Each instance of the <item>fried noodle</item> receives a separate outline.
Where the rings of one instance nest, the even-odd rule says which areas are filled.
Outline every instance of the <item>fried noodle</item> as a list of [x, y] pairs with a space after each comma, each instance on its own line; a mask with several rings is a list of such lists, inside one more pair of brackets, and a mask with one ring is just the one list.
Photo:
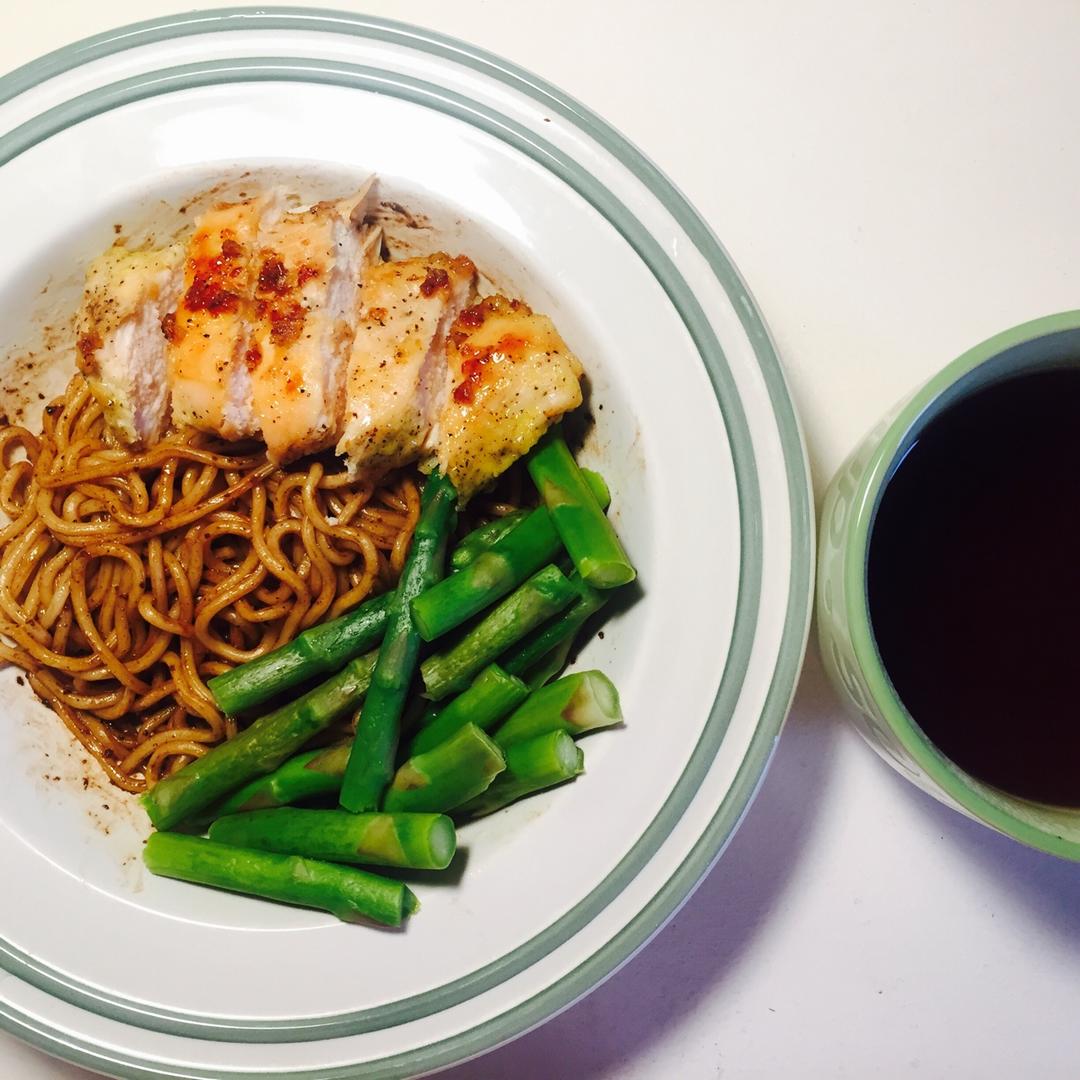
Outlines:
[[377, 486], [350, 479], [332, 458], [315, 457], [280, 467], [268, 462], [261, 446], [229, 444], [192, 430], [171, 433], [146, 452], [117, 446], [82, 375], [75, 376], [63, 396], [45, 407], [40, 437], [17, 425], [0, 426], [0, 508], [10, 521], [0, 532], [0, 657], [24, 669], [33, 688], [124, 791], [140, 792], [236, 733], [235, 721], [218, 711], [205, 680], [283, 645], [305, 628], [349, 610], [370, 594], [393, 586], [403, 564], [419, 511], [419, 489], [412, 471], [389, 476]]

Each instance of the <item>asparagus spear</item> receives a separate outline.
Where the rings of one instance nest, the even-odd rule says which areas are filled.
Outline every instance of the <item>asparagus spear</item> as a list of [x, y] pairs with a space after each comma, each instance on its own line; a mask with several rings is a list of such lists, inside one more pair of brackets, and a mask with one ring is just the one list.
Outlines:
[[234, 846], [337, 862], [441, 870], [448, 866], [456, 850], [456, 834], [451, 819], [439, 814], [355, 814], [338, 810], [307, 810], [287, 807], [237, 814], [221, 818], [210, 827], [209, 840]]
[[586, 671], [570, 674], [534, 692], [507, 720], [496, 732], [495, 741], [504, 749], [516, 743], [558, 730], [577, 736], [591, 730], [621, 722], [622, 716], [617, 690], [608, 678], [599, 671]]
[[539, 507], [459, 573], [452, 575], [413, 600], [412, 611], [415, 626], [425, 641], [432, 641], [490, 606], [556, 558], [561, 550], [561, 542], [547, 511]]
[[[525, 510], [518, 510], [489, 522], [476, 528], [465, 537], [451, 555], [451, 566], [455, 572], [463, 569], [470, 564], [483, 552], [487, 550], [533, 511]], [[610, 491], [604, 478], [597, 472], [583, 467], [581, 471], [602, 509], [606, 510], [610, 502]]]
[[420, 642], [409, 611], [412, 599], [437, 582], [443, 574], [447, 544], [455, 512], [456, 492], [451, 482], [436, 472], [429, 477], [422, 493], [420, 515], [405, 564], [391, 602], [386, 630], [372, 677], [372, 684], [359, 717], [356, 734], [341, 790], [341, 806], [354, 812], [376, 810], [379, 800], [393, 774], [402, 710], [415, 672]]
[[414, 755], [428, 751], [447, 739], [466, 724], [471, 722], [485, 731], [489, 730], [529, 696], [529, 687], [521, 680], [508, 674], [495, 663], [483, 670], [466, 690], [442, 709], [430, 723], [420, 729], [410, 745], [410, 754]]
[[[272, 773], [254, 779], [229, 796], [214, 812], [215, 817], [285, 806], [318, 796], [335, 796], [339, 793], [352, 745], [352, 741], [303, 753], [291, 758]], [[481, 673], [470, 687], [441, 710], [432, 704], [431, 711], [409, 749], [412, 754], [422, 752], [445, 740], [467, 722], [474, 722], [486, 731], [500, 721], [529, 695], [530, 686], [504, 672], [496, 665], [491, 665]], [[440, 723], [435, 735], [427, 734], [437, 719]]]
[[[215, 817], [285, 806], [319, 796], [335, 796], [339, 793], [352, 745], [351, 741], [299, 754], [288, 760], [273, 772], [256, 778], [233, 793], [213, 812]], [[493, 665], [480, 675], [471, 687], [442, 710], [433, 712], [421, 734], [439, 717], [448, 716], [443, 722], [447, 738], [451, 733], [448, 721], [457, 715], [461, 724], [471, 720], [488, 729], [502, 719], [528, 695], [528, 686], [500, 671], [500, 676], [487, 675], [497, 669]], [[485, 689], [482, 699], [471, 693], [485, 676]], [[429, 748], [413, 742], [412, 753]], [[434, 745], [430, 735], [424, 742]]]
[[[424, 641], [432, 641], [458, 626], [500, 599], [542, 567], [557, 558], [563, 547], [550, 514], [544, 507], [538, 507], [491, 543], [486, 550], [478, 552], [467, 566], [416, 598], [412, 606], [414, 621]], [[606, 483], [594, 472], [595, 481], [586, 480], [592, 490], [599, 490], [605, 506], [608, 498]]]
[[610, 522], [605, 516], [570, 452], [560, 431], [556, 426], [546, 434], [528, 456], [527, 466], [566, 549], [583, 579], [596, 588], [609, 588], [633, 581], [636, 573]]
[[416, 897], [402, 882], [390, 880], [358, 869], [314, 860], [229, 846], [198, 837], [165, 833], [153, 833], [145, 846], [143, 856], [146, 867], [155, 874], [326, 911], [347, 922], [357, 922], [369, 919], [386, 925], [397, 926], [420, 907]]
[[414, 756], [399, 768], [385, 797], [384, 808], [387, 812], [425, 812], [440, 813], [450, 810], [483, 792], [506, 766], [502, 752], [482, 730], [473, 724], [467, 724], [450, 738], [426, 753]]
[[284, 806], [321, 795], [338, 795], [351, 749], [351, 741], [306, 752], [289, 759], [272, 773], [254, 779], [229, 796], [216, 812], [214, 817]]
[[513, 648], [500, 656], [500, 665], [510, 673], [524, 678], [532, 684], [532, 677], [528, 673], [557, 646], [572, 641], [583, 624], [609, 600], [610, 592], [593, 589], [582, 581], [576, 572], [568, 578], [578, 592], [578, 599], [560, 614], [525, 637]]
[[430, 656], [421, 665], [420, 669], [428, 697], [437, 700], [464, 689], [479, 671], [510, 646], [543, 622], [566, 607], [577, 594], [573, 584], [554, 566], [548, 566], [535, 574], [503, 601], [446, 653]]
[[391, 594], [383, 594], [367, 601], [351, 612], [332, 621], [312, 627], [287, 644], [264, 656], [210, 679], [207, 684], [222, 711], [230, 715], [248, 710], [305, 682], [340, 669], [345, 663], [377, 645], [383, 636]]
[[210, 806], [254, 777], [272, 772], [316, 734], [349, 712], [368, 689], [375, 661], [374, 653], [352, 660], [343, 670], [298, 699], [255, 721], [245, 730], [157, 784], [142, 796], [141, 800], [153, 824], [159, 829], [169, 829]]
[[584, 770], [584, 755], [567, 732], [554, 731], [507, 747], [505, 753], [507, 766], [505, 772], [495, 779], [487, 790], [458, 808], [454, 813], [469, 817], [476, 817], [491, 813], [525, 796], [573, 778]]
[[481, 525], [467, 534], [453, 551], [450, 558], [451, 568], [455, 572], [463, 569], [525, 519], [532, 511], [525, 509], [520, 509]]

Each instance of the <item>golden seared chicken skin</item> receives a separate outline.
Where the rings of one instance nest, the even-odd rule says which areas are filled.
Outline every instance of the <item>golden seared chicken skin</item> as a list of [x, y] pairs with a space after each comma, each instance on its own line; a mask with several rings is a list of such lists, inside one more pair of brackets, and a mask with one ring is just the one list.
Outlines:
[[361, 284], [376, 232], [361, 233], [352, 220], [363, 206], [364, 191], [360, 196], [343, 202], [317, 204], [302, 211], [284, 214], [260, 234], [257, 271], [246, 361], [252, 383], [252, 412], [272, 462], [285, 462], [336, 443], [343, 409], [346, 368], [357, 323]]
[[524, 302], [494, 294], [465, 309], [457, 317], [448, 335], [447, 356], [450, 389], [438, 418], [437, 456], [440, 469], [454, 484], [463, 502], [496, 478], [518, 458], [527, 452], [557, 418], [581, 405], [581, 365], [547, 316], [536, 314]]
[[384, 263], [368, 269], [361, 293], [361, 314], [349, 361], [343, 430], [336, 452], [347, 457], [352, 473], [374, 477], [415, 461], [430, 448], [432, 432], [447, 392], [446, 332], [470, 299], [476, 286], [476, 268], [470, 259], [441, 252], [428, 256]]
[[77, 362], [114, 432], [125, 443], [145, 446], [158, 440], [168, 425], [169, 405], [165, 338], [161, 325], [175, 303], [182, 287], [184, 248], [179, 245], [160, 250], [128, 250], [117, 245], [93, 261], [88, 268], [83, 301], [76, 320]]

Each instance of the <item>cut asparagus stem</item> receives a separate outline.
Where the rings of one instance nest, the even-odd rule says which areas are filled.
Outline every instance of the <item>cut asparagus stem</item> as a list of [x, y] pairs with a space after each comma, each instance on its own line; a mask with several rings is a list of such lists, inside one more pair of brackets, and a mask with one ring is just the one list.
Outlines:
[[610, 591], [593, 589], [582, 581], [576, 571], [569, 579], [577, 591], [578, 599], [560, 614], [531, 633], [499, 658], [500, 665], [509, 673], [523, 677], [557, 646], [573, 639], [584, 623], [610, 599]]
[[169, 829], [209, 807], [251, 779], [274, 771], [315, 735], [354, 709], [371, 682], [376, 655], [369, 654], [349, 662], [340, 672], [298, 699], [255, 721], [245, 730], [160, 782], [142, 796], [141, 800], [153, 824], [159, 829]]
[[355, 814], [338, 810], [312, 810], [288, 807], [237, 814], [221, 818], [210, 827], [210, 840], [234, 846], [337, 862], [441, 870], [448, 866], [456, 850], [456, 834], [451, 820], [440, 814]]
[[452, 570], [456, 572], [462, 570], [527, 517], [533, 511], [521, 509], [481, 525], [466, 535], [452, 552], [450, 560]]
[[535, 574], [496, 607], [447, 652], [428, 657], [420, 666], [427, 696], [436, 701], [463, 690], [480, 671], [509, 647], [539, 625], [565, 608], [579, 593], [556, 566], [548, 566]]
[[527, 669], [523, 680], [530, 690], [539, 689], [561, 673], [567, 663], [574, 640], [573, 636], [568, 636], [538, 661]]
[[557, 557], [562, 549], [561, 542], [547, 511], [541, 508], [532, 513], [462, 571], [447, 578], [415, 599], [411, 605], [414, 622], [424, 641], [432, 641], [489, 607]]
[[466, 817], [476, 817], [491, 813], [525, 796], [573, 778], [584, 770], [584, 755], [567, 732], [555, 731], [509, 746], [505, 753], [507, 766], [505, 772], [495, 779], [486, 791], [459, 807], [454, 813]]
[[230, 715], [247, 711], [306, 682], [338, 670], [351, 660], [378, 645], [384, 633], [391, 594], [384, 594], [369, 600], [344, 616], [306, 630], [291, 642], [262, 657], [239, 666], [209, 680], [207, 684], [221, 710]]
[[341, 790], [341, 806], [354, 812], [374, 811], [393, 775], [402, 711], [415, 673], [420, 644], [410, 611], [411, 601], [443, 577], [448, 539], [455, 514], [456, 491], [450, 481], [436, 472], [429, 477], [422, 493], [420, 514], [410, 549], [390, 606], [385, 634], [372, 677], [372, 684], [361, 711], [352, 750]]
[[299, 857], [252, 850], [222, 844], [198, 837], [165, 833], [153, 833], [145, 846], [143, 856], [146, 867], [154, 874], [302, 906], [324, 910], [347, 922], [369, 920], [396, 927], [419, 906], [415, 896], [402, 882], [390, 880], [358, 869]]
[[550, 430], [530, 453], [526, 464], [566, 549], [583, 579], [596, 588], [610, 588], [633, 581], [636, 573], [610, 522], [604, 514], [569, 450], [558, 427]]
[[505, 767], [504, 755], [491, 739], [474, 724], [466, 724], [457, 733], [428, 752], [414, 756], [399, 768], [385, 797], [384, 808], [387, 812], [420, 812], [443, 813], [480, 794]]
[[[488, 549], [533, 511], [521, 509], [493, 520], [476, 528], [465, 537], [451, 555], [451, 567], [454, 572], [461, 570], [473, 562], [477, 556]], [[586, 468], [582, 468], [582, 473], [602, 509], [606, 509], [610, 503], [610, 489], [601, 474]]]
[[563, 731], [575, 737], [591, 730], [619, 723], [622, 717], [617, 690], [608, 678], [599, 671], [586, 671], [570, 674], [534, 692], [507, 720], [496, 732], [495, 741], [503, 748], [554, 731]]
[[[450, 556], [450, 567], [456, 572], [470, 565], [476, 557], [489, 549], [491, 545], [502, 539], [511, 530], [533, 511], [527, 510], [517, 510], [477, 527], [459, 543]], [[582, 469], [581, 472], [600, 505], [600, 510], [606, 510], [611, 500], [611, 493], [603, 476], [591, 469]]]
[[521, 680], [508, 674], [497, 665], [493, 664], [483, 670], [465, 691], [446, 705], [430, 723], [420, 729], [410, 745], [410, 754], [414, 755], [428, 751], [455, 734], [461, 727], [471, 722], [486, 732], [507, 716], [529, 696], [529, 687]]
[[220, 816], [284, 806], [319, 796], [336, 796], [340, 790], [351, 747], [351, 741], [306, 752], [291, 758], [273, 772], [253, 780], [232, 794], [217, 808], [215, 816]]
[[[563, 549], [559, 535], [547, 510], [541, 506], [526, 515], [518, 524], [507, 531], [474, 557], [468, 566], [414, 599], [412, 609], [415, 625], [425, 641], [432, 641], [460, 625], [510, 592], [543, 566], [557, 559]], [[606, 486], [598, 474], [595, 482], [606, 495]]]

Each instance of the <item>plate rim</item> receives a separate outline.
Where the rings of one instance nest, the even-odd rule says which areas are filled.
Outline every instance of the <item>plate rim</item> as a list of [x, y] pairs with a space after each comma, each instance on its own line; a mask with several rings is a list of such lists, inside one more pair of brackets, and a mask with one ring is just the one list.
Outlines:
[[[784, 626], [768, 693], [738, 773], [716, 812], [682, 862], [642, 909], [617, 933], [569, 973], [534, 996], [478, 1026], [435, 1043], [363, 1064], [366, 1075], [399, 1075], [399, 1070], [429, 1069], [477, 1053], [519, 1034], [585, 993], [632, 956], [667, 921], [708, 870], [734, 832], [764, 774], [793, 694], [806, 644], [812, 589], [814, 533], [807, 462], [799, 425], [772, 342], [754, 303], [731, 261], [696, 211], [652, 163], [597, 116], [550, 85], [493, 55], [436, 33], [379, 18], [307, 9], [240, 9], [172, 15], [120, 28], [59, 49], [0, 78], [0, 104], [58, 74], [111, 53], [187, 35], [237, 29], [315, 29], [394, 42], [439, 55], [472, 68], [554, 109], [606, 149], [645, 186], [687, 233], [732, 302], [766, 384], [784, 460], [791, 524], [791, 569]], [[30, 1042], [74, 1061], [77, 1048], [40, 1033]], [[141, 1061], [132, 1058], [126, 1065], [125, 1075], [156, 1075]], [[3, 1021], [17, 1023], [21, 1037], [28, 1038], [24, 1022], [4, 1009]], [[92, 1051], [84, 1063], [100, 1069], [100, 1056]], [[716, 374], [701, 357], [715, 386]], [[315, 1075], [297, 1071], [289, 1076]]]

